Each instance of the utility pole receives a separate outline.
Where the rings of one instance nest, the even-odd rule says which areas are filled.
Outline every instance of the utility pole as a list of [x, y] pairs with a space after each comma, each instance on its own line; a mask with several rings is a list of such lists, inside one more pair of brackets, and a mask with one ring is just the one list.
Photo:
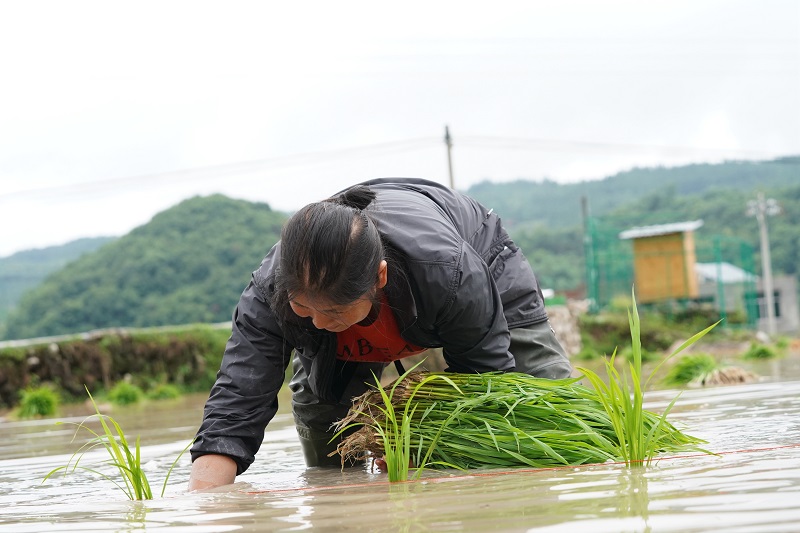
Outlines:
[[590, 217], [590, 209], [589, 200], [587, 195], [581, 195], [581, 209], [583, 225], [583, 239], [585, 260], [586, 286], [586, 297], [590, 303], [590, 307], [593, 312], [598, 310], [597, 273], [595, 258], [593, 236], [593, 229]]
[[760, 247], [762, 263], [762, 286], [765, 298], [764, 303], [766, 307], [767, 315], [767, 331], [768, 335], [772, 336], [776, 334], [774, 299], [774, 293], [769, 239], [766, 216], [778, 215], [781, 211], [777, 201], [773, 199], [765, 199], [763, 193], [758, 193], [756, 200], [747, 201], [747, 215], [756, 217], [759, 226], [760, 238]]
[[451, 138], [448, 126], [446, 124], [445, 129], [445, 136], [444, 138], [447, 148], [448, 167], [449, 173], [449, 183], [451, 189], [455, 189], [453, 171], [451, 151], [452, 147], [452, 138]]

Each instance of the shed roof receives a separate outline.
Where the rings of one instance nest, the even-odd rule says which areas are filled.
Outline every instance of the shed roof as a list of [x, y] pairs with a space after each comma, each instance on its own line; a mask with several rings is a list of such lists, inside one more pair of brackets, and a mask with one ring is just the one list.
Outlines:
[[687, 232], [696, 230], [703, 225], [703, 220], [696, 220], [692, 221], [680, 222], [666, 224], [636, 227], [624, 231], [619, 234], [619, 239], [632, 239], [670, 234]]
[[755, 282], [758, 278], [755, 275], [727, 262], [721, 262], [717, 263], [695, 263], [695, 270], [702, 280], [707, 281], [720, 282], [725, 284], [730, 283]]

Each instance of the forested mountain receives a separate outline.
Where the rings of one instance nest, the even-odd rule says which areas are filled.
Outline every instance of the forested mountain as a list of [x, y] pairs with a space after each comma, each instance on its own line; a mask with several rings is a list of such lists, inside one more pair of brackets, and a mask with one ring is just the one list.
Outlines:
[[637, 168], [600, 180], [566, 184], [559, 184], [546, 180], [539, 182], [521, 180], [505, 183], [481, 182], [466, 191], [502, 215], [505, 224], [510, 228], [523, 225], [530, 226], [542, 224], [550, 228], [570, 228], [580, 224], [582, 195], [588, 199], [591, 216], [602, 216], [624, 205], [634, 205], [643, 197], [669, 189], [675, 196], [698, 196], [714, 190], [738, 190], [751, 192], [760, 188], [773, 189], [800, 184], [800, 157], [787, 157], [768, 161], [740, 161], [715, 164], [698, 164], [676, 167]]
[[[9, 315], [4, 338], [11, 339], [79, 332], [103, 327], [164, 325], [227, 321], [239, 295], [268, 249], [277, 241], [287, 215], [273, 211], [265, 204], [236, 200], [217, 195], [190, 199], [154, 217], [152, 221], [65, 266], [23, 297], [16, 311]], [[620, 230], [636, 226], [701, 219], [705, 222], [696, 235], [699, 240], [715, 234], [746, 240], [758, 254], [758, 226], [754, 218], [745, 215], [746, 204], [760, 191], [779, 201], [784, 213], [768, 218], [774, 272], [796, 275], [800, 255], [800, 157], [763, 162], [742, 162], [669, 168], [637, 169], [598, 181], [561, 185], [549, 182], [482, 183], [466, 191], [500, 214], [514, 239], [527, 254], [544, 287], [570, 291], [582, 285], [585, 279], [584, 236], [579, 198], [586, 194], [594, 218]], [[761, 273], [758, 255], [753, 261], [757, 273]]]
[[[717, 236], [741, 239], [755, 251], [752, 260], [755, 273], [761, 275], [759, 231], [756, 219], [746, 215], [746, 204], [755, 197], [754, 191], [734, 190], [709, 190], [700, 195], [677, 195], [670, 187], [625, 205], [603, 216], [602, 221], [607, 226], [622, 230], [637, 226], [703, 219], [704, 224], [695, 234], [698, 245]], [[583, 231], [581, 227], [551, 229], [543, 225], [514, 227], [508, 231], [525, 252], [531, 252], [531, 261], [543, 285], [559, 290], [573, 289], [584, 282], [584, 266]], [[777, 200], [782, 209], [782, 214], [767, 219], [773, 271], [777, 274], [797, 275], [800, 257], [800, 195], [800, 185], [764, 190], [769, 197]]]
[[146, 326], [227, 321], [252, 272], [272, 245], [277, 241], [286, 215], [271, 210], [267, 204], [235, 200], [219, 195], [189, 199], [157, 215], [148, 223], [92, 253], [87, 254], [51, 276], [22, 298], [16, 311], [9, 315], [5, 338], [11, 339], [79, 332], [104, 327], [127, 326]]
[[581, 285], [585, 278], [584, 238], [581, 196], [587, 197], [590, 215], [622, 230], [637, 226], [702, 219], [704, 224], [696, 237], [719, 235], [744, 239], [756, 252], [754, 263], [756, 273], [760, 274], [758, 226], [755, 219], [745, 215], [747, 203], [760, 191], [781, 203], [782, 214], [768, 219], [773, 269], [776, 273], [796, 274], [800, 257], [800, 233], [796, 229], [800, 220], [800, 157], [789, 157], [771, 161], [692, 165], [670, 168], [633, 169], [602, 180], [561, 185], [549, 181], [541, 182], [520, 181], [500, 184], [480, 183], [467, 192], [500, 214], [513, 238], [530, 257], [533, 266], [543, 286], [560, 290], [571, 290]]
[[48, 275], [62, 268], [68, 263], [87, 253], [96, 250], [116, 237], [96, 237], [79, 239], [63, 245], [22, 251], [0, 259], [0, 324], [2, 324], [9, 312], [16, 304], [24, 292], [36, 286]]

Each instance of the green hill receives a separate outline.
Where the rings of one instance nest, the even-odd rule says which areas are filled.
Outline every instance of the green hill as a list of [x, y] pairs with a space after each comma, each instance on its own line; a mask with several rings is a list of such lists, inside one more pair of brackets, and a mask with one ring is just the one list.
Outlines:
[[[747, 202], [754, 199], [758, 190], [780, 202], [784, 213], [769, 219], [773, 271], [780, 274], [796, 274], [800, 257], [800, 237], [795, 229], [800, 221], [800, 156], [762, 162], [729, 162], [718, 164], [700, 164], [669, 168], [634, 169], [602, 180], [560, 185], [549, 181], [539, 182], [525, 181], [497, 184], [485, 182], [470, 188], [467, 192], [500, 214], [513, 238], [528, 255], [543, 286], [560, 290], [571, 290], [583, 284], [585, 277], [581, 199], [584, 195], [588, 201], [590, 217], [622, 230], [635, 226], [702, 219], [705, 225], [698, 231], [698, 237], [717, 235], [742, 239], [759, 251], [758, 228], [755, 219], [745, 215]], [[755, 254], [756, 273], [760, 273], [760, 257]]]
[[[12, 339], [80, 332], [103, 327], [168, 325], [227, 321], [250, 274], [277, 239], [287, 215], [269, 210], [268, 205], [215, 196], [193, 198], [155, 216], [152, 221], [74, 261], [25, 294], [15, 311], [8, 316], [5, 339]], [[705, 222], [696, 237], [721, 235], [744, 240], [758, 252], [758, 228], [755, 219], [745, 215], [745, 206], [759, 190], [779, 201], [784, 213], [769, 219], [773, 268], [777, 274], [796, 274], [800, 260], [800, 233], [795, 229], [800, 223], [800, 157], [761, 162], [735, 162], [667, 168], [636, 169], [597, 181], [561, 185], [551, 182], [480, 183], [466, 191], [501, 215], [513, 238], [525, 250], [543, 286], [561, 291], [579, 288], [585, 280], [581, 196], [587, 196], [593, 218], [621, 230], [634, 226], [699, 219]], [[759, 274], [760, 259], [756, 256], [753, 262]]]
[[24, 292], [36, 286], [50, 274], [62, 268], [70, 262], [87, 253], [96, 250], [116, 237], [81, 238], [63, 245], [23, 251], [7, 257], [0, 258], [0, 325], [4, 322], [8, 314], [15, 306]]
[[125, 326], [133, 327], [227, 321], [243, 288], [267, 251], [278, 240], [285, 215], [271, 210], [267, 204], [235, 200], [219, 195], [189, 199], [157, 215], [148, 223], [94, 252], [85, 255], [49, 277], [40, 285], [24, 295], [17, 309], [8, 318], [5, 339], [16, 339], [79, 332], [99, 328]]
[[624, 205], [635, 205], [643, 197], [667, 190], [678, 196], [698, 196], [718, 190], [738, 190], [750, 192], [760, 189], [773, 189], [800, 184], [800, 157], [786, 157], [768, 161], [735, 161], [716, 164], [696, 164], [677, 167], [636, 168], [604, 179], [562, 185], [548, 180], [537, 182], [522, 180], [505, 183], [482, 182], [471, 187], [466, 192], [501, 214], [507, 227], [543, 225], [553, 228], [569, 228], [581, 224], [581, 196], [588, 198], [591, 216], [603, 216]]

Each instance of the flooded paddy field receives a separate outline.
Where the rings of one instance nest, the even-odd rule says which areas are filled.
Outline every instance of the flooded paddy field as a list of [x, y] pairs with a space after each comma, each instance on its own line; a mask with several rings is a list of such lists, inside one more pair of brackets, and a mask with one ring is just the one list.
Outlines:
[[[0, 419], [0, 532], [166, 531], [171, 532], [264, 531], [354, 531], [661, 532], [791, 532], [800, 530], [800, 372], [797, 357], [759, 363], [760, 382], [741, 385], [684, 390], [669, 419], [688, 433], [708, 441], [706, 448], [718, 454], [665, 457], [649, 467], [631, 468], [616, 464], [592, 465], [576, 468], [453, 471], [449, 470], [425, 471], [421, 481], [390, 484], [384, 474], [371, 471], [368, 466], [345, 469], [306, 469], [285, 396], [279, 414], [269, 428], [255, 464], [230, 487], [202, 493], [187, 493], [189, 458], [184, 456], [171, 476], [163, 498], [159, 496], [166, 471], [191, 438], [200, 422], [205, 395], [190, 395], [175, 401], [154, 402], [110, 411], [131, 439], [140, 434], [145, 465], [156, 499], [133, 503], [110, 482], [83, 470], [41, 481], [50, 470], [66, 463], [88, 435], [80, 433], [73, 443], [74, 426], [54, 424], [58, 420], [79, 424], [90, 411], [86, 406], [66, 406], [55, 419], [17, 421], [9, 417]], [[677, 394], [676, 389], [646, 393], [646, 408], [660, 413]], [[106, 451], [90, 451], [80, 463], [110, 473]]]

